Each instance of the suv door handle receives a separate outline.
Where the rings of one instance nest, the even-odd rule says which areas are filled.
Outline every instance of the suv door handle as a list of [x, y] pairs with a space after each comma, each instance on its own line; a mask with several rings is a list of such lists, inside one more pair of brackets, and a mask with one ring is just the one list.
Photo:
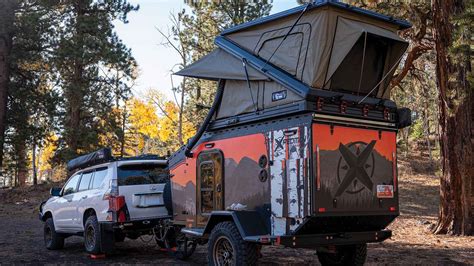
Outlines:
[[86, 195], [81, 197], [83, 198], [81, 199], [85, 199], [89, 196]]

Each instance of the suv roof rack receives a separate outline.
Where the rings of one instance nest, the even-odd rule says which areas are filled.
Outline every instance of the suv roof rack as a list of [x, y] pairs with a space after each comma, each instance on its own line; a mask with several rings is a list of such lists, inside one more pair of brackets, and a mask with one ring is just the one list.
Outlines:
[[142, 154], [144, 155], [140, 155], [131, 157], [123, 157], [117, 158], [117, 161], [121, 161], [138, 160], [164, 160], [168, 159], [164, 156], [161, 156], [153, 154]]

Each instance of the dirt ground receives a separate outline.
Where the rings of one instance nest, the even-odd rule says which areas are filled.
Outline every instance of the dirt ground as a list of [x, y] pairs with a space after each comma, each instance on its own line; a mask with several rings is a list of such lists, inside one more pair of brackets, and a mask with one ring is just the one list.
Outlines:
[[[393, 232], [393, 237], [383, 243], [369, 244], [369, 249], [367, 262], [374, 265], [381, 264], [474, 265], [474, 237], [462, 237], [439, 235], [434, 235], [429, 232], [436, 221], [438, 206], [439, 180], [434, 176], [434, 172], [423, 157], [418, 156], [400, 160], [399, 165], [400, 179], [399, 177], [401, 214], [389, 227]], [[166, 252], [160, 251], [148, 237], [136, 240], [127, 240], [123, 243], [118, 243], [115, 253], [102, 260], [91, 260], [84, 251], [82, 237], [71, 237], [66, 240], [65, 249], [58, 251], [47, 251], [43, 245], [42, 224], [37, 215], [37, 207], [42, 200], [48, 197], [49, 186], [41, 185], [36, 188], [26, 188], [10, 190], [0, 189], [0, 263], [37, 264], [55, 264], [70, 263], [129, 264], [133, 263], [148, 264], [161, 264], [200, 265], [206, 263], [206, 247], [199, 247], [191, 258], [185, 262], [175, 260]], [[262, 249], [263, 256], [259, 262], [264, 265], [271, 264], [276, 265], [319, 264], [314, 250], [307, 250], [276, 247], [266, 247]]]

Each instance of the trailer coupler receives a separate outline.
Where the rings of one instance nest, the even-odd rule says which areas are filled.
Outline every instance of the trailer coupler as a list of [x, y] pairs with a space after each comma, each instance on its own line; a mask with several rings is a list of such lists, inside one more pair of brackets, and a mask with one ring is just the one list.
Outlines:
[[281, 245], [286, 247], [301, 248], [311, 248], [319, 246], [336, 245], [348, 245], [375, 242], [381, 242], [391, 237], [392, 233], [390, 230], [382, 230], [378, 231], [358, 232], [328, 233], [324, 234], [294, 235], [270, 236], [252, 236], [244, 238], [247, 241], [256, 242], [262, 244], [266, 244]]

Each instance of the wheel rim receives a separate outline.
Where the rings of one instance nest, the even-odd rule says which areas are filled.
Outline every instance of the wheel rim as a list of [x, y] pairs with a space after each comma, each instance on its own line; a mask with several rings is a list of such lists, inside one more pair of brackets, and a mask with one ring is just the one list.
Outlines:
[[44, 239], [46, 244], [49, 246], [52, 241], [52, 231], [50, 227], [48, 225], [46, 228], [45, 226], [44, 233]]
[[216, 240], [213, 251], [214, 263], [216, 265], [234, 265], [235, 252], [231, 242], [226, 236], [221, 236]]
[[90, 250], [94, 249], [95, 243], [95, 232], [93, 227], [92, 226], [88, 226], [86, 231], [85, 234], [85, 241], [87, 249]]

